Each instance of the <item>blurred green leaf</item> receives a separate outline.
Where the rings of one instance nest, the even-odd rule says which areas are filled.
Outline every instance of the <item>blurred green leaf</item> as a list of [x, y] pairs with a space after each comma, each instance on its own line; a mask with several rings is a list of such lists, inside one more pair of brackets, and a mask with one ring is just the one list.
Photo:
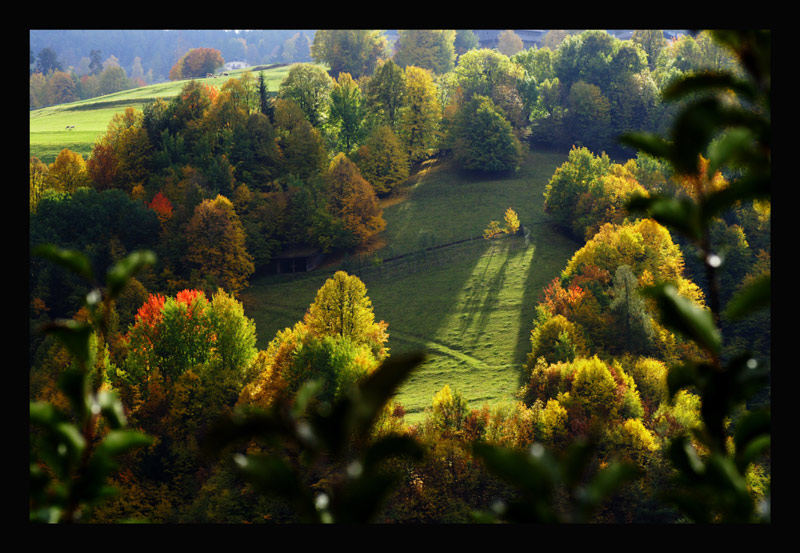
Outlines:
[[734, 442], [736, 446], [736, 463], [739, 470], [744, 471], [749, 464], [769, 447], [770, 443], [771, 419], [769, 411], [764, 409], [749, 412], [737, 422], [734, 434]]
[[131, 450], [152, 444], [153, 438], [142, 432], [128, 429], [117, 429], [109, 432], [96, 449], [96, 454], [106, 455], [112, 458], [125, 453]]
[[669, 458], [680, 473], [691, 482], [697, 482], [701, 476], [705, 473], [705, 466], [687, 436], [679, 436], [672, 440], [667, 449], [667, 453]]
[[524, 494], [531, 497], [549, 497], [560, 477], [556, 464], [545, 451], [540, 457], [533, 456], [529, 453], [482, 443], [475, 443], [472, 448], [476, 455], [484, 461], [489, 469], [495, 474], [513, 485]]
[[771, 436], [768, 434], [763, 434], [751, 440], [743, 447], [741, 451], [737, 451], [736, 458], [737, 467], [740, 471], [745, 472], [749, 464], [757, 461], [760, 457], [768, 452], [771, 445]]
[[[78, 428], [73, 424], [66, 422], [62, 422], [56, 424], [53, 428], [53, 433], [57, 439], [59, 444], [59, 453], [66, 458], [69, 458], [71, 462], [77, 462], [82, 454], [87, 445], [86, 441]], [[66, 447], [60, 448], [61, 444]]]
[[674, 397], [677, 392], [682, 389], [689, 388], [693, 386], [700, 388], [704, 386], [705, 378], [701, 378], [697, 363], [686, 362], [681, 364], [677, 364], [670, 367], [667, 376], [667, 384], [668, 394], [670, 398]]
[[69, 367], [63, 371], [59, 377], [59, 387], [69, 401], [79, 421], [84, 421], [91, 411], [90, 399], [88, 395], [89, 389], [89, 381], [87, 372], [79, 368], [73, 367]]
[[708, 310], [700, 307], [687, 298], [680, 295], [674, 285], [666, 283], [643, 288], [642, 293], [655, 299], [664, 324], [692, 339], [707, 350], [714, 354], [718, 354], [721, 347], [721, 334], [715, 324], [712, 313]]
[[109, 269], [107, 275], [107, 295], [112, 299], [117, 297], [131, 277], [133, 276], [146, 266], [155, 264], [156, 260], [155, 254], [150, 251], [144, 250], [133, 252]]
[[367, 523], [372, 522], [382, 502], [399, 479], [395, 475], [377, 472], [379, 473], [367, 473], [349, 482], [334, 498], [333, 512], [336, 523]]
[[96, 402], [101, 412], [110, 428], [115, 430], [124, 427], [126, 423], [126, 419], [123, 406], [116, 393], [106, 390], [102, 390], [97, 393]]
[[72, 356], [81, 364], [84, 369], [87, 369], [94, 364], [95, 352], [91, 342], [91, 337], [94, 331], [90, 324], [72, 319], [62, 319], [47, 324], [42, 327], [43, 331], [56, 337], [67, 349]]
[[259, 409], [237, 409], [230, 417], [222, 418], [213, 423], [201, 443], [201, 449], [205, 455], [215, 455], [220, 450], [232, 444], [236, 444], [253, 439], [273, 440], [280, 437], [289, 438], [293, 435], [290, 425], [279, 415], [278, 409], [267, 411]]
[[702, 155], [707, 156], [707, 149], [710, 142], [721, 130], [725, 124], [725, 114], [717, 98], [704, 98], [686, 106], [676, 117], [672, 130], [673, 152], [670, 160], [678, 173], [691, 175], [697, 173], [699, 156]]
[[700, 212], [696, 203], [688, 198], [677, 198], [662, 196], [645, 196], [635, 195], [627, 202], [626, 210], [633, 212], [644, 212], [650, 217], [663, 225], [672, 227], [693, 239], [698, 239], [701, 234]]
[[60, 248], [52, 244], [44, 244], [36, 247], [32, 250], [32, 254], [52, 261], [61, 266], [91, 282], [94, 280], [93, 272], [88, 257], [79, 251]]
[[621, 136], [619, 140], [622, 144], [641, 151], [654, 157], [669, 160], [672, 156], [672, 144], [663, 138], [651, 133], [637, 132], [631, 132]]
[[380, 411], [387, 401], [392, 397], [403, 382], [408, 378], [412, 371], [424, 361], [426, 355], [418, 352], [402, 355], [393, 356], [387, 359], [372, 373], [366, 377], [358, 387], [353, 397], [352, 426], [355, 432], [362, 435], [368, 431]]
[[769, 174], [761, 173], [757, 175], [746, 174], [731, 182], [727, 187], [711, 192], [704, 197], [700, 206], [701, 221], [707, 222], [734, 205], [738, 202], [756, 199], [768, 199], [770, 195], [770, 179]]
[[737, 291], [733, 295], [726, 306], [723, 314], [727, 319], [735, 320], [743, 318], [761, 309], [769, 307], [771, 299], [771, 275], [767, 273], [757, 277]]
[[388, 435], [380, 438], [370, 445], [367, 449], [364, 455], [364, 466], [365, 470], [370, 471], [376, 469], [381, 462], [392, 457], [405, 457], [416, 460], [422, 459], [423, 454], [423, 450], [417, 441], [410, 437], [402, 435]]
[[29, 419], [31, 423], [37, 424], [42, 426], [49, 427], [65, 420], [64, 415], [54, 406], [52, 404], [40, 401], [39, 401], [29, 403]]
[[565, 483], [569, 486], [573, 486], [577, 484], [585, 474], [586, 469], [596, 451], [595, 445], [588, 440], [577, 439], [568, 447], [561, 464], [561, 473]]
[[662, 92], [663, 99], [667, 101], [675, 101], [699, 93], [711, 93], [731, 91], [746, 98], [751, 99], [755, 98], [755, 91], [752, 84], [737, 78], [729, 73], [710, 71], [705, 71], [687, 75], [669, 84]]
[[708, 158], [709, 162], [705, 177], [710, 179], [719, 171], [725, 167], [746, 165], [758, 160], [754, 154], [755, 138], [752, 131], [748, 128], [732, 128], [723, 133], [721, 137], [710, 146]]
[[586, 487], [584, 496], [587, 504], [585, 515], [587, 517], [606, 499], [621, 488], [623, 484], [632, 481], [641, 474], [631, 463], [613, 462], [606, 467], [600, 470]]

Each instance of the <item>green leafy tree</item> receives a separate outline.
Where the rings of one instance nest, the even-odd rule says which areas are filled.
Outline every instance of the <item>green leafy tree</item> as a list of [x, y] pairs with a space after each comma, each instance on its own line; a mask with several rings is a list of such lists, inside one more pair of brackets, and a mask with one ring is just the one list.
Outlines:
[[470, 50], [478, 48], [479, 44], [478, 38], [472, 30], [466, 29], [458, 29], [455, 34], [454, 45], [455, 53], [459, 56]]
[[494, 172], [511, 171], [518, 169], [523, 154], [521, 145], [514, 135], [510, 124], [496, 108], [490, 98], [475, 96], [464, 105], [456, 116], [453, 127], [454, 140], [453, 147], [455, 158], [467, 170]]
[[567, 99], [567, 116], [565, 120], [567, 131], [579, 144], [584, 145], [592, 149], [599, 149], [607, 142], [610, 134], [610, 127], [612, 115], [609, 101], [602, 93], [599, 87], [582, 81], [577, 81], [570, 87]]
[[405, 86], [404, 70], [391, 60], [387, 60], [379, 64], [375, 72], [367, 81], [364, 87], [364, 91], [366, 108], [377, 121], [389, 124], [392, 128], [396, 130], [400, 110], [404, 102]]
[[651, 70], [655, 70], [656, 62], [662, 49], [667, 46], [667, 41], [662, 30], [652, 29], [636, 29], [632, 35], [631, 40], [639, 44], [648, 56], [648, 65]]
[[287, 75], [279, 86], [278, 98], [290, 99], [297, 103], [307, 119], [313, 126], [317, 127], [321, 125], [327, 112], [330, 99], [330, 93], [333, 86], [333, 81], [326, 71], [317, 65], [302, 63], [291, 66]]
[[395, 46], [396, 50], [393, 59], [396, 64], [403, 68], [414, 66], [429, 70], [436, 74], [443, 74], [452, 70], [454, 66], [455, 56], [454, 42], [455, 38], [455, 31], [449, 30], [412, 29], [410, 30], [398, 30], [398, 38]]
[[507, 56], [495, 50], [489, 49], [469, 50], [459, 58], [459, 62], [455, 70], [457, 84], [462, 90], [464, 101], [469, 101], [475, 94], [493, 98], [496, 88], [502, 86], [510, 86], [515, 87], [522, 74], [521, 68], [513, 63]]
[[322, 29], [315, 32], [313, 41], [310, 47], [310, 52], [313, 59], [320, 63], [326, 63], [335, 77], [344, 72], [351, 74], [355, 79], [373, 74], [378, 60], [385, 57], [385, 51], [387, 47], [386, 38], [383, 31], [360, 29], [355, 30], [333, 29]]
[[335, 126], [338, 131], [338, 138], [337, 142], [342, 151], [347, 154], [360, 142], [363, 136], [363, 126], [365, 113], [361, 90], [349, 73], [341, 72], [332, 88], [329, 115], [328, 120], [329, 124]]

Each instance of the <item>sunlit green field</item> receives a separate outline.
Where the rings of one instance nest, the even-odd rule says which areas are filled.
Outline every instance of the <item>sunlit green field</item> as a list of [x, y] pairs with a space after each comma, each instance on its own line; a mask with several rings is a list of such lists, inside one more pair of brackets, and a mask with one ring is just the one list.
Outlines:
[[[51, 163], [62, 149], [66, 148], [79, 153], [86, 159], [89, 155], [96, 140], [105, 133], [109, 122], [115, 114], [123, 111], [130, 106], [140, 110], [146, 105], [161, 97], [166, 101], [176, 96], [188, 81], [183, 80], [156, 84], [80, 101], [43, 108], [31, 111], [29, 115], [30, 155], [35, 156], [47, 164]], [[289, 66], [270, 68], [263, 71], [268, 90], [275, 93], [288, 72]], [[196, 80], [220, 88], [228, 78], [239, 78], [246, 70], [230, 71], [228, 77], [205, 78]], [[250, 71], [257, 80], [258, 71]], [[75, 126], [67, 130], [66, 126]]]
[[[397, 261], [350, 271], [364, 280], [377, 318], [389, 323], [390, 353], [425, 350], [429, 357], [402, 388], [396, 398], [406, 407], [408, 423], [420, 421], [434, 394], [446, 384], [463, 394], [472, 409], [513, 401], [519, 385], [520, 369], [530, 348], [529, 338], [535, 305], [544, 286], [558, 275], [579, 245], [561, 235], [547, 223], [542, 210], [542, 192], [551, 174], [567, 157], [559, 154], [531, 154], [517, 175], [495, 179], [468, 177], [445, 164], [432, 169], [413, 186], [408, 199], [385, 209], [387, 247], [397, 254], [419, 250], [420, 236], [431, 235], [438, 244], [479, 235], [491, 218], [501, 220], [506, 207], [513, 207], [530, 233], [528, 237], [508, 237], [491, 241], [478, 239]], [[338, 266], [330, 266], [298, 278], [264, 277], [254, 280], [242, 296], [246, 312], [256, 323], [260, 348], [264, 348], [277, 331], [299, 321], [319, 288]]]

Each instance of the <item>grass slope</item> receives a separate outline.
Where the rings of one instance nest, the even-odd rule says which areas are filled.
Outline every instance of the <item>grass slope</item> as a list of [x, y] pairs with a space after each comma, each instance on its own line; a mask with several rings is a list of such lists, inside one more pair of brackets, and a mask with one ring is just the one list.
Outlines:
[[[146, 105], [160, 98], [167, 101], [177, 96], [188, 81], [182, 80], [155, 84], [70, 103], [57, 105], [30, 111], [29, 120], [30, 155], [35, 156], [45, 163], [51, 163], [62, 149], [67, 148], [81, 154], [84, 158], [88, 157], [96, 140], [106, 132], [107, 126], [113, 116], [131, 106], [140, 110]], [[271, 92], [275, 93], [289, 70], [289, 66], [281, 66], [263, 70], [267, 89]], [[228, 78], [238, 78], [249, 69], [230, 71], [228, 77], [205, 78], [196, 80], [220, 89]], [[252, 69], [251, 73], [257, 81], [259, 71]], [[75, 129], [67, 130], [67, 125], [74, 125]]]
[[[529, 335], [536, 302], [543, 287], [560, 272], [579, 245], [566, 238], [549, 225], [542, 210], [542, 190], [557, 166], [567, 158], [563, 154], [531, 153], [518, 173], [512, 176], [484, 178], [464, 175], [445, 161], [430, 168], [407, 190], [408, 198], [385, 208], [387, 246], [375, 254], [385, 258], [419, 250], [423, 247], [478, 236], [491, 219], [501, 220], [506, 207], [513, 207], [531, 233], [526, 237], [508, 237], [489, 242], [479, 239], [381, 264], [366, 264], [361, 268], [348, 271], [364, 280], [377, 318], [389, 322], [389, 350], [394, 353], [417, 350], [427, 351], [428, 359], [401, 389], [397, 398], [406, 408], [408, 422], [419, 422], [436, 392], [446, 384], [461, 393], [473, 408], [512, 401], [519, 384], [520, 369], [529, 350]], [[299, 321], [321, 285], [339, 266], [330, 266], [300, 277], [274, 276], [255, 279], [241, 297], [247, 314], [254, 319], [259, 336], [259, 347], [263, 349], [276, 332]]]

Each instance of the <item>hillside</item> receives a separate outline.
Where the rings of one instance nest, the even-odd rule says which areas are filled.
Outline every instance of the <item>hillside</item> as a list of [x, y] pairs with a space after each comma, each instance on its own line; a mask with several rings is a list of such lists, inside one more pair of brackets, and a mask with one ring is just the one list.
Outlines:
[[[67, 148], [81, 154], [84, 158], [88, 157], [97, 138], [106, 132], [107, 126], [114, 115], [128, 107], [140, 109], [159, 98], [166, 101], [177, 96], [187, 81], [178, 80], [136, 88], [85, 100], [52, 106], [29, 112], [29, 139], [30, 155], [35, 156], [47, 164], [51, 163], [62, 149]], [[288, 71], [288, 65], [279, 65], [263, 69], [264, 75], [268, 90], [274, 93]], [[224, 84], [226, 77], [213, 77], [195, 80], [219, 88]], [[237, 78], [249, 70], [256, 77], [261, 70], [258, 66], [229, 72], [230, 77]]]

